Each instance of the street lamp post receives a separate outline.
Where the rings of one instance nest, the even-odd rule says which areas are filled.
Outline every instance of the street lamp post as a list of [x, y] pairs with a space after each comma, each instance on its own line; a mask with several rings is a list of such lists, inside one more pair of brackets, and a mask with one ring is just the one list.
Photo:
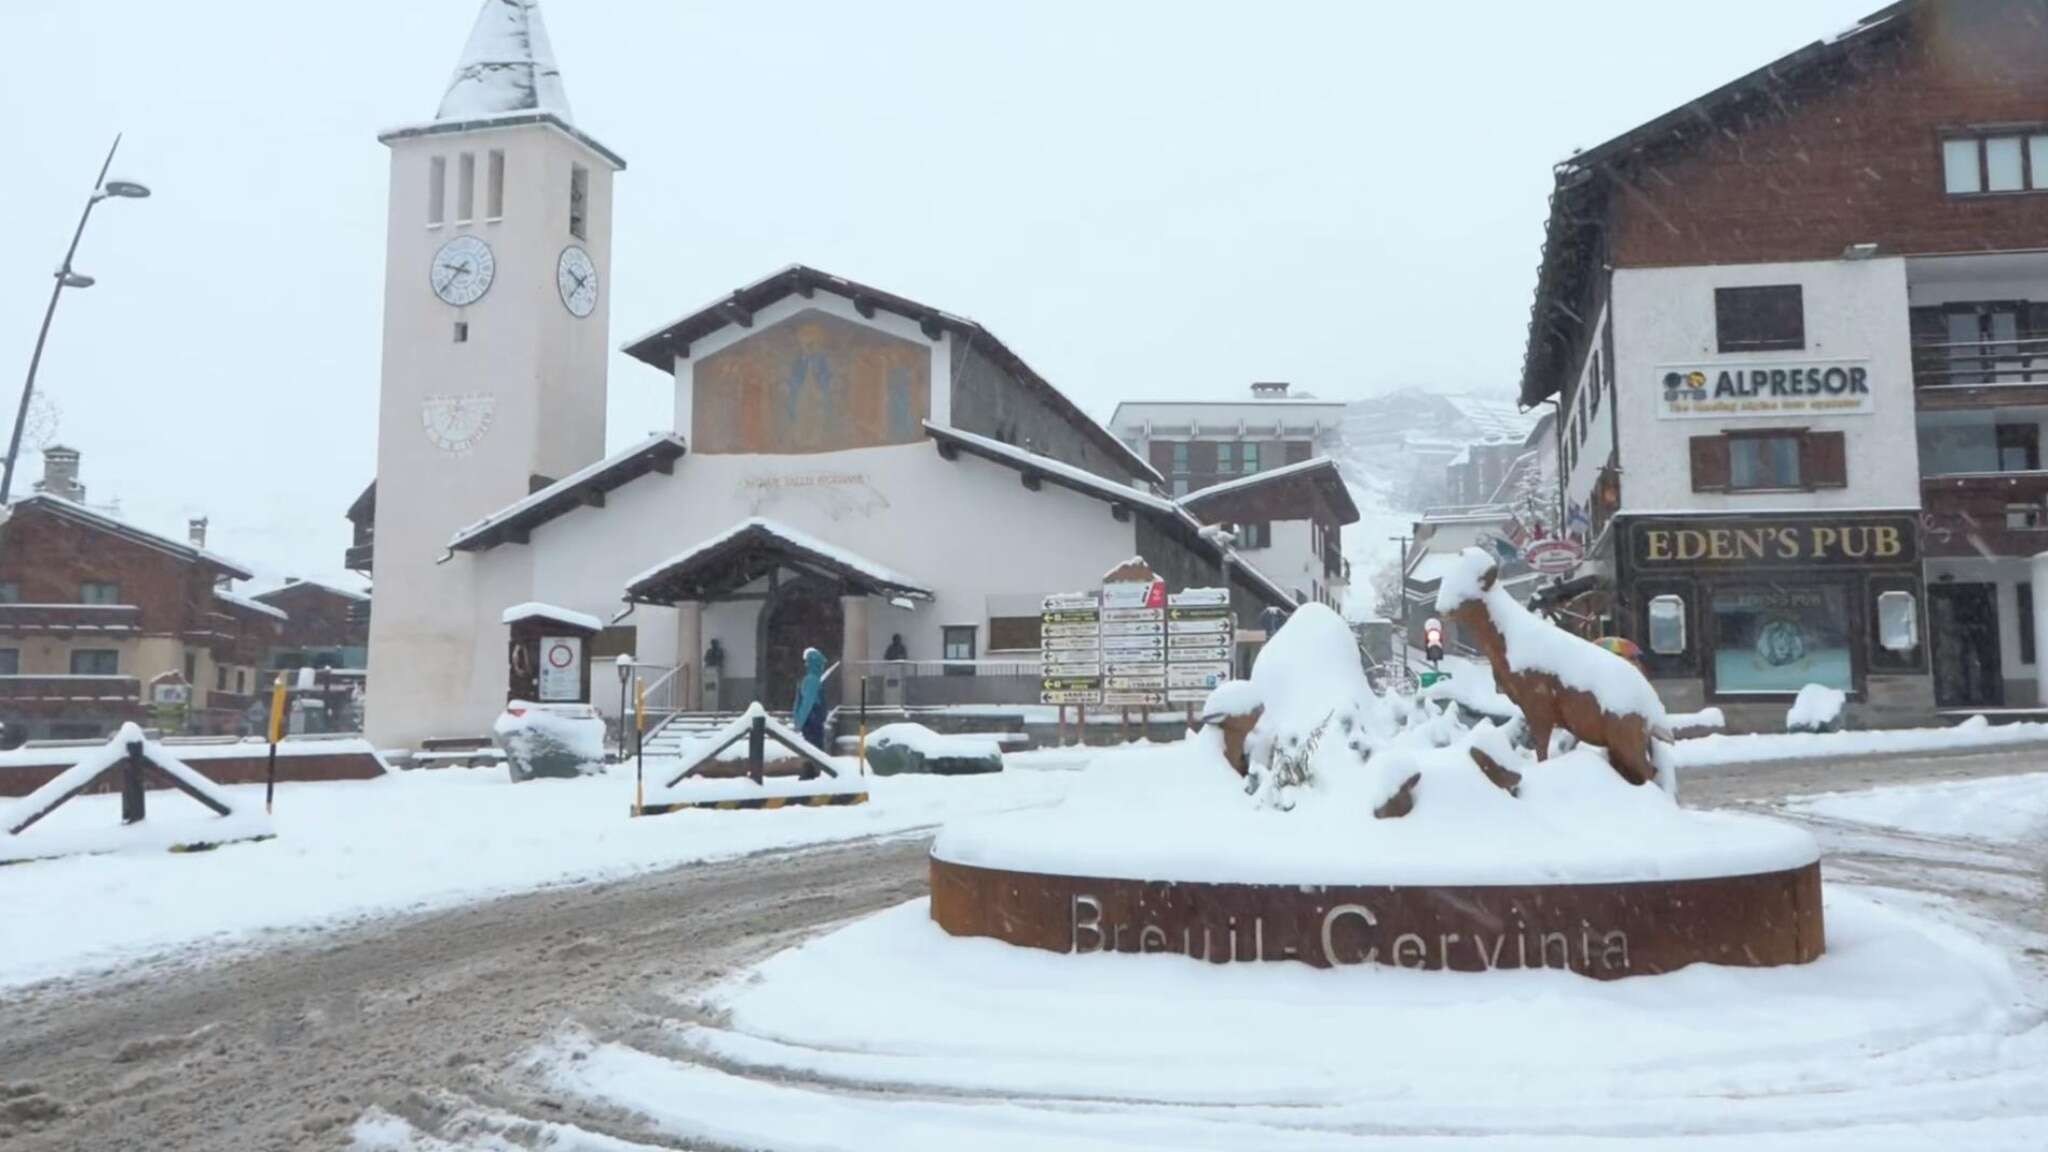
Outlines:
[[58, 301], [64, 288], [89, 288], [95, 280], [73, 270], [72, 263], [93, 208], [101, 201], [110, 198], [147, 198], [151, 191], [145, 186], [134, 181], [107, 180], [106, 175], [121, 139], [118, 134], [97, 178], [60, 267], [55, 272], [55, 282], [34, 348], [9, 441], [4, 467], [0, 474], [0, 510], [7, 506], [37, 372]]

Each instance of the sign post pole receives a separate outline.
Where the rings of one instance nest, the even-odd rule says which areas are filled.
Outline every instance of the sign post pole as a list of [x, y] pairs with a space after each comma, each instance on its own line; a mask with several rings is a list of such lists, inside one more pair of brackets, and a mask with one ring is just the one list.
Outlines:
[[285, 672], [279, 672], [273, 687], [267, 734], [269, 743], [266, 776], [265, 814], [272, 813], [276, 770], [277, 746], [283, 733], [288, 693]]

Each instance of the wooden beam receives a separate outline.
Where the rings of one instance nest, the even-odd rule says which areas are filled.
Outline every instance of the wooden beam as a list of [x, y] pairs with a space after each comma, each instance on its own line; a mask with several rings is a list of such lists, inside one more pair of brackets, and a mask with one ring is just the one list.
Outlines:
[[736, 300], [728, 300], [720, 306], [721, 315], [744, 328], [753, 328], [754, 316], [752, 311], [741, 304]]
[[792, 285], [796, 294], [805, 299], [814, 298], [815, 288], [800, 272], [792, 273]]
[[587, 507], [602, 508], [606, 506], [606, 497], [603, 491], [592, 486], [583, 488], [579, 493], [580, 502]]
[[1032, 491], [1039, 491], [1042, 487], [1042, 476], [1036, 472], [1027, 470], [1020, 473], [1020, 477], [1023, 487]]
[[664, 475], [673, 475], [674, 469], [674, 458], [662, 453], [655, 456], [651, 463], [652, 470]]
[[529, 544], [530, 534], [526, 528], [507, 528], [504, 535], [507, 542], [519, 545], [525, 545]]
[[1127, 505], [1120, 503], [1111, 504], [1111, 512], [1113, 519], [1119, 522], [1128, 522], [1131, 518], [1131, 509]]
[[949, 461], [956, 461], [959, 456], [959, 449], [957, 445], [940, 439], [937, 443], [938, 451], [942, 459]]
[[852, 300], [858, 314], [864, 318], [874, 318], [876, 307], [874, 301], [866, 295], [856, 294]]
[[943, 325], [936, 315], [928, 314], [920, 319], [920, 331], [930, 340], [936, 342], [940, 339], [943, 333]]

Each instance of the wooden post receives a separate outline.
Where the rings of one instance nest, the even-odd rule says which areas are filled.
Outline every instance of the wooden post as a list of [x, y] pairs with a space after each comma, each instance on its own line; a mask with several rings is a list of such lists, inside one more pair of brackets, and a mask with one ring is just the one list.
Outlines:
[[859, 723], [857, 743], [857, 759], [860, 775], [865, 777], [865, 750], [867, 734], [867, 717], [866, 708], [869, 676], [861, 675], [859, 686]]
[[1076, 741], [1076, 746], [1086, 746], [1086, 736], [1087, 712], [1085, 704], [1077, 704]]
[[127, 755], [123, 767], [122, 800], [122, 821], [124, 825], [137, 823], [145, 820], [146, 810], [143, 770], [146, 762], [143, 756], [143, 743], [139, 740], [127, 744]]
[[754, 783], [762, 785], [764, 777], [765, 716], [755, 716], [752, 722], [749, 733], [748, 755], [749, 775]]

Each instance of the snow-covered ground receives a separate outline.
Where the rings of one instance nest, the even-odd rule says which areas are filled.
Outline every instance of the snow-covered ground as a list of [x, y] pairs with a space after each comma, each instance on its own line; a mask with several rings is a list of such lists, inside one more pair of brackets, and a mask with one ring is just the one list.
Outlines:
[[1823, 794], [1798, 800], [1789, 805], [1792, 811], [1848, 823], [1886, 827], [1923, 836], [1965, 838], [1995, 843], [2048, 842], [2048, 771], [1986, 779], [1886, 787], [1860, 791]]
[[[1050, 803], [1066, 788], [1079, 762], [1070, 751], [1009, 755], [1009, 771], [985, 776], [870, 778], [870, 802], [856, 807], [729, 812], [687, 811], [630, 820], [633, 780], [630, 768], [614, 767], [608, 775], [509, 784], [503, 767], [406, 772], [371, 781], [281, 785], [273, 819], [276, 839], [185, 855], [148, 851], [38, 861], [0, 868], [0, 987], [107, 967], [173, 949], [203, 947], [211, 953], [262, 942], [278, 934], [562, 884], [604, 879], [671, 865], [929, 828], [950, 818]], [[119, 825], [118, 795], [79, 796], [23, 835], [24, 840]], [[150, 822], [203, 824], [213, 816], [181, 794], [151, 793]], [[261, 812], [261, 785], [228, 786], [229, 795]]]

